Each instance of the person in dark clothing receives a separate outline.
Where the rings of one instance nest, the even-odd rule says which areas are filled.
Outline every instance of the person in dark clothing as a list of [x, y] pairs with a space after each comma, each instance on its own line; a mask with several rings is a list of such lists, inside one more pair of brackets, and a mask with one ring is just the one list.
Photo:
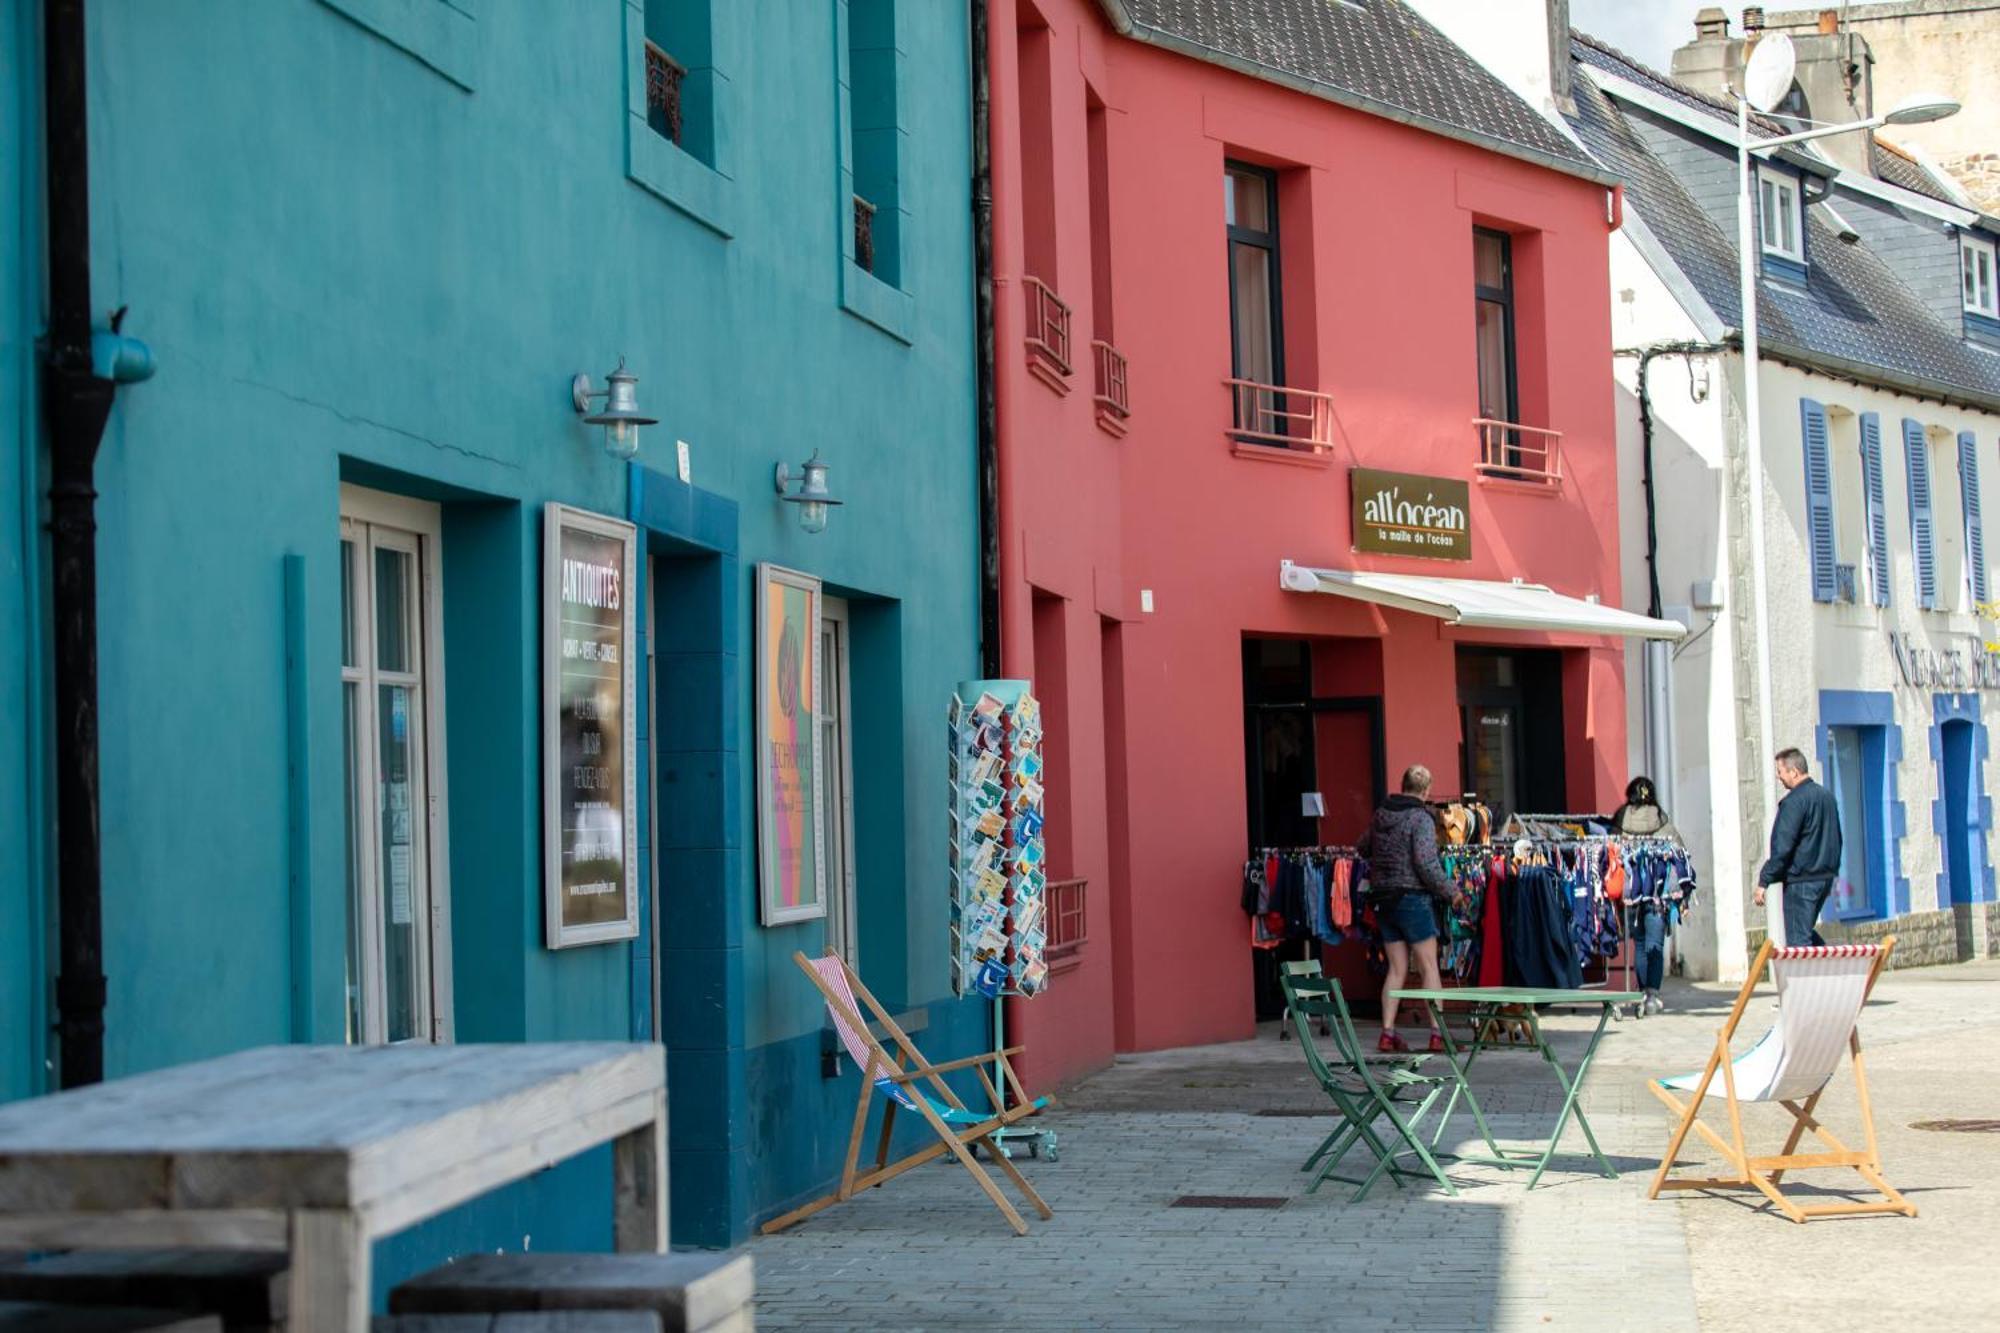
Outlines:
[[[1630, 927], [1638, 981], [1644, 996], [1639, 1006], [1639, 1013], [1659, 1013], [1666, 1007], [1659, 993], [1664, 979], [1667, 918], [1665, 906], [1655, 900], [1637, 908]], [[1682, 839], [1659, 803], [1652, 779], [1638, 775], [1628, 783], [1624, 801], [1610, 821], [1613, 834], [1666, 838], [1678, 843]]]
[[[1433, 781], [1428, 768], [1414, 764], [1404, 773], [1400, 794], [1390, 796], [1375, 814], [1357, 849], [1368, 862], [1371, 893], [1375, 900], [1389, 968], [1382, 994], [1382, 1030], [1378, 1049], [1388, 1052], [1409, 1049], [1395, 1028], [1399, 1003], [1391, 994], [1404, 985], [1414, 953], [1422, 988], [1435, 989], [1441, 985], [1438, 956], [1438, 928], [1432, 900], [1455, 897], [1454, 885], [1446, 875], [1439, 856], [1437, 824], [1426, 802]], [[1429, 1050], [1444, 1050], [1441, 1036], [1433, 1028]]]
[[1810, 778], [1805, 756], [1794, 747], [1780, 752], [1775, 761], [1778, 780], [1787, 790], [1774, 819], [1769, 857], [1759, 873], [1754, 902], [1763, 907], [1769, 886], [1782, 883], [1783, 945], [1822, 947], [1825, 942], [1814, 927], [1840, 869], [1843, 845], [1836, 802], [1831, 793]]

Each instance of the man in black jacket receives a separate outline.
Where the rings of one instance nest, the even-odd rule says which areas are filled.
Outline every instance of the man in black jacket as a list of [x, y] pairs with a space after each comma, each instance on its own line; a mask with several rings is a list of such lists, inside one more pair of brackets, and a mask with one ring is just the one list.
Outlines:
[[1776, 755], [1777, 780], [1788, 790], [1777, 810], [1772, 829], [1770, 855], [1760, 871], [1754, 902], [1763, 907], [1769, 885], [1783, 883], [1783, 945], [1823, 947], [1824, 941], [1814, 927], [1841, 867], [1842, 839], [1836, 802], [1831, 793], [1810, 778], [1805, 756], [1796, 748], [1789, 748]]

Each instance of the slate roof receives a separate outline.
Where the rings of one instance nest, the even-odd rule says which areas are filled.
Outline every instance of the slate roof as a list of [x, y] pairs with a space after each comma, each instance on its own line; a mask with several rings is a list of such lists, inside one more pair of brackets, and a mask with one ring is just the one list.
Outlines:
[[1608, 180], [1590, 157], [1491, 73], [1399, 0], [1100, 0], [1117, 29], [1132, 37], [1307, 91], [1337, 102], [1588, 179]]
[[[1804, 286], [1767, 279], [1758, 282], [1760, 340], [1767, 354], [1875, 383], [2000, 409], [2000, 357], [1967, 343], [1958, 324], [1919, 296], [1866, 240], [1854, 245], [1841, 242], [1821, 206], [1806, 209], [1808, 280]], [[1734, 151], [1729, 144], [1605, 95], [1579, 68], [1573, 85], [1575, 111], [1566, 118], [1592, 156], [1625, 179], [1626, 210], [1640, 217], [1674, 266], [1725, 329], [1741, 326], [1734, 190], [1710, 189], [1717, 164], [1734, 173]], [[1589, 37], [1576, 33], [1571, 52], [1580, 66], [1607, 71], [1664, 92], [1678, 86]], [[1719, 104], [1683, 88], [1676, 100], [1722, 114]], [[1955, 248], [1956, 242], [1932, 224], [1936, 244]], [[1831, 203], [1844, 208], [1837, 186]]]
[[1871, 158], [1875, 175], [1884, 181], [1943, 202], [1964, 206], [1964, 201], [1936, 179], [1923, 165], [1894, 146], [1875, 137], [1871, 142]]

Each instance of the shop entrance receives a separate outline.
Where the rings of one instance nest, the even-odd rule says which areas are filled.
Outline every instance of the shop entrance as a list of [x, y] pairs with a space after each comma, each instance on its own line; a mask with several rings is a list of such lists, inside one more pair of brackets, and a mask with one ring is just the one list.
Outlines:
[[1503, 650], [1460, 646], [1457, 652], [1457, 682], [1462, 727], [1460, 761], [1466, 791], [1491, 808], [1497, 823], [1518, 812], [1567, 813], [1563, 735], [1562, 658], [1555, 650]]
[[[1359, 839], [1387, 787], [1378, 644], [1361, 640], [1246, 639], [1243, 646], [1248, 830], [1251, 850], [1352, 844]], [[1284, 1006], [1276, 978], [1278, 961], [1312, 956], [1312, 943], [1302, 940], [1255, 952], [1253, 973], [1258, 1021], [1278, 1018]]]

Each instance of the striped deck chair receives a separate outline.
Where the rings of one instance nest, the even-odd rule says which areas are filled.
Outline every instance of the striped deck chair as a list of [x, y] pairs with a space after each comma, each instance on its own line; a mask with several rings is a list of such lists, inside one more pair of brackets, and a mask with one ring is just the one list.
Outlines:
[[[1917, 1210], [1882, 1178], [1857, 1024], [1862, 1009], [1896, 942], [1891, 936], [1880, 945], [1774, 948], [1768, 940], [1759, 952], [1702, 1072], [1649, 1081], [1648, 1086], [1679, 1118], [1648, 1195], [1655, 1199], [1663, 1189], [1755, 1188], [1794, 1223], [1829, 1216], [1887, 1213], [1915, 1216]], [[1787, 1198], [1778, 1188], [1786, 1170], [1852, 1167], [1882, 1199], [1806, 1206]], [[1815, 1110], [1846, 1049], [1850, 1054], [1866, 1143], [1861, 1150], [1851, 1149], [1815, 1118]], [[1773, 1101], [1790, 1112], [1794, 1120], [1781, 1153], [1753, 1157], [1746, 1148], [1740, 1106]], [[1733, 1059], [1728, 1046], [1768, 966], [1780, 996], [1777, 1022], [1753, 1047]], [[1690, 1131], [1697, 1131], [1724, 1156], [1735, 1175], [1705, 1179], [1670, 1179], [1675, 1159]], [[1709, 1099], [1722, 1100], [1728, 1108], [1730, 1137], [1726, 1140], [1698, 1117]], [[1831, 1151], [1797, 1153], [1801, 1138], [1810, 1129]], [[1685, 1103], [1675, 1094], [1692, 1094]]]
[[[793, 959], [824, 997], [833, 1027], [862, 1075], [849, 1145], [839, 1186], [834, 1192], [768, 1222], [761, 1229], [769, 1235], [949, 1152], [965, 1168], [1020, 1236], [1028, 1233], [1025, 1221], [970, 1152], [970, 1145], [981, 1146], [1044, 1221], [1052, 1217], [1052, 1211], [990, 1137], [995, 1131], [1034, 1115], [1053, 1103], [1053, 1097], [1028, 1098], [1008, 1059], [1025, 1048], [1019, 1046], [940, 1064], [930, 1064], [848, 965], [835, 953], [813, 960], [796, 951]], [[887, 1158], [897, 1110], [918, 1114], [933, 1130], [939, 1140], [891, 1164]], [[961, 1069], [975, 1070], [993, 1107], [991, 1111], [968, 1110], [940, 1076]], [[861, 1173], [858, 1163], [870, 1101], [877, 1093], [885, 1100], [874, 1167]], [[1017, 1102], [1010, 1108], [986, 1068], [996, 1064]], [[893, 1056], [873, 1033], [863, 1015], [863, 1006], [896, 1047]]]

